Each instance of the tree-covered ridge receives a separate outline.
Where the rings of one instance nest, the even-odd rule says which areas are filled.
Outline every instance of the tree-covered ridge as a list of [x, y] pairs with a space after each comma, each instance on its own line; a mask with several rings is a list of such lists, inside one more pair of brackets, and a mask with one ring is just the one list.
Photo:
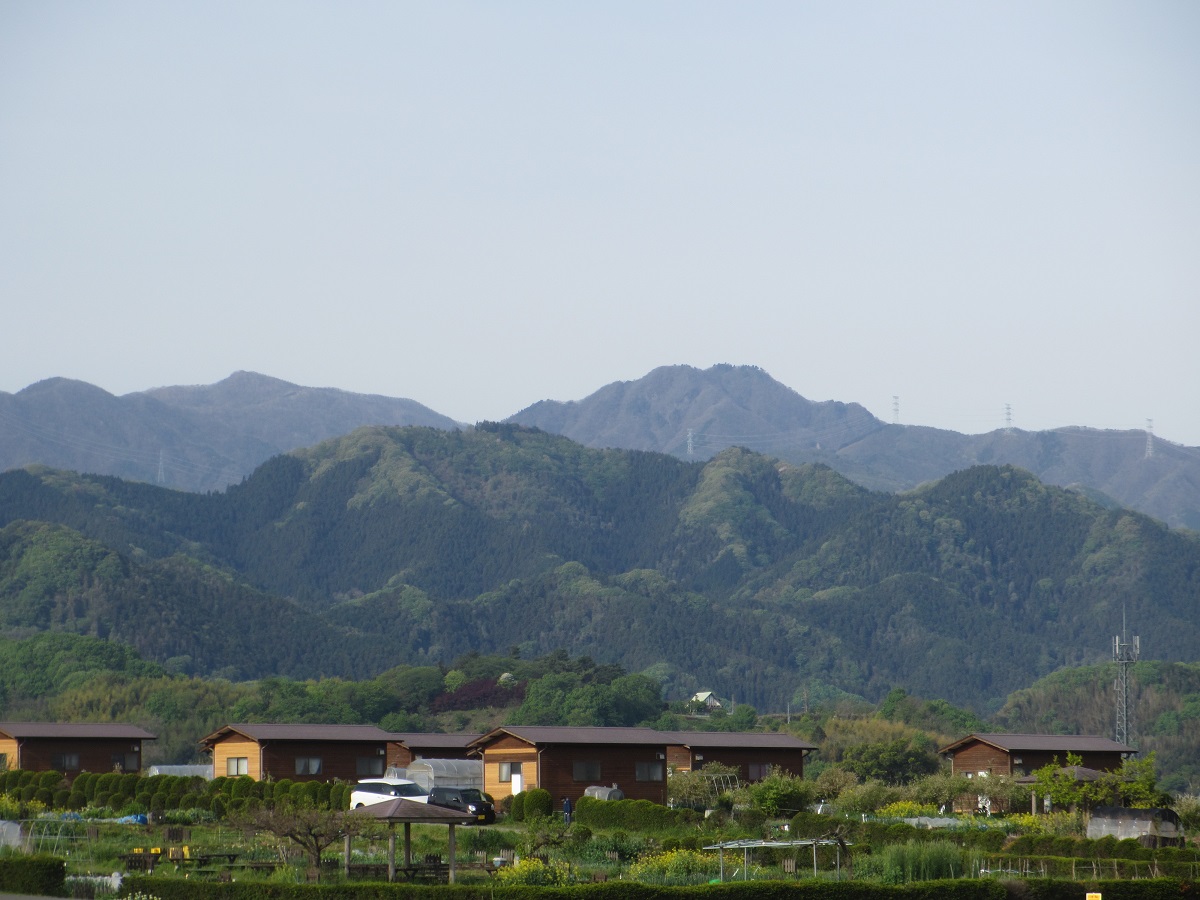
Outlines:
[[[1154, 751], [1161, 770], [1170, 774], [1163, 781], [1166, 789], [1181, 790], [1200, 781], [1200, 664], [1141, 660], [1129, 668], [1131, 742], [1142, 751]], [[1116, 662], [1058, 671], [1012, 694], [994, 718], [1003, 730], [1032, 732], [1109, 734], [1114, 726], [1116, 710], [1112, 686], [1116, 676]]]
[[516, 646], [528, 658], [559, 649], [659, 675], [672, 698], [709, 688], [763, 708], [781, 709], [805, 694], [842, 691], [877, 700], [896, 686], [980, 710], [997, 708], [1009, 692], [1056, 668], [1104, 659], [1124, 603], [1149, 653], [1190, 661], [1200, 652], [1200, 542], [1137, 514], [1106, 509], [1010, 467], [977, 466], [905, 495], [871, 494], [822, 466], [794, 466], [734, 447], [701, 464], [647, 452], [588, 449], [559, 437], [512, 425], [483, 425], [471, 431], [444, 432], [429, 428], [370, 428], [270, 462], [224, 494], [194, 495], [102, 477], [33, 470], [0, 474], [0, 619], [9, 626], [118, 636], [175, 671], [257, 677], [262, 675], [370, 677], [396, 664], [439, 665], [469, 649], [492, 654]]

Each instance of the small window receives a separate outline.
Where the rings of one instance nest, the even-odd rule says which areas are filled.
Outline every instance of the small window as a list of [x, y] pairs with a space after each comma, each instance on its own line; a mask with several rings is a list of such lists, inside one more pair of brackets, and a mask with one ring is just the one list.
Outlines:
[[111, 758], [113, 771], [124, 773], [137, 772], [140, 767], [139, 756], [135, 753], [126, 754], [122, 753], [114, 753]]
[[639, 782], [661, 782], [665, 780], [664, 763], [661, 761], [653, 762], [637, 762], [635, 765], [635, 780]]
[[770, 764], [757, 763], [748, 764], [748, 778], [752, 781], [758, 781], [767, 778], [770, 773]]
[[316, 757], [297, 757], [295, 761], [295, 775], [318, 775], [322, 774], [322, 758]]
[[360, 777], [378, 777], [383, 775], [384, 771], [384, 757], [378, 756], [371, 757], [357, 757], [356, 762], [356, 774]]
[[227, 770], [226, 774], [230, 776], [248, 775], [248, 757], [229, 757], [227, 760]]
[[573, 780], [577, 782], [598, 782], [601, 778], [601, 766], [599, 762], [595, 761], [574, 761], [572, 766], [573, 770]]
[[54, 754], [51, 758], [51, 768], [56, 771], [61, 772], [75, 771], [80, 768], [79, 753], [64, 753], [62, 754]]
[[520, 776], [522, 773], [522, 763], [518, 762], [499, 762], [499, 781], [502, 783], [508, 783], [512, 781], [514, 775]]

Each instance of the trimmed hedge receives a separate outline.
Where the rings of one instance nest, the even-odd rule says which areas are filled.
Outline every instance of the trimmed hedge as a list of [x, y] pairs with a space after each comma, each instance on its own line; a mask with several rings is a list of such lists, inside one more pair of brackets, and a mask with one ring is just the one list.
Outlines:
[[[895, 886], [846, 882], [778, 882], [754, 881], [685, 887], [646, 885], [628, 881], [585, 884], [566, 887], [470, 885], [438, 886], [397, 884], [332, 885], [328, 886], [254, 882], [213, 883], [145, 876], [126, 878], [121, 894], [144, 893], [166, 900], [692, 900], [898, 900], [1006, 900], [1005, 887], [997, 881], [966, 879]], [[1111, 900], [1167, 900], [1163, 896], [1115, 897]], [[1061, 900], [1057, 896], [1043, 900]]]
[[65, 879], [66, 875], [66, 860], [43, 855], [27, 856], [16, 855], [0, 857], [0, 892], [40, 896], [61, 897], [66, 895]]
[[754, 881], [684, 887], [645, 885], [627, 881], [559, 887], [472, 885], [437, 886], [394, 884], [331, 885], [327, 886], [256, 882], [216, 883], [142, 876], [126, 878], [121, 895], [150, 894], [165, 900], [367, 900], [692, 900], [902, 900], [1080, 900], [1085, 892], [1101, 892], [1106, 900], [1200, 900], [1200, 891], [1192, 882], [1173, 879], [1081, 882], [1045, 879], [1027, 879], [1005, 882], [987, 879], [962, 879], [891, 886], [857, 882], [802, 881], [776, 882]]
[[637, 831], [661, 831], [697, 822], [702, 817], [694, 810], [684, 808], [672, 809], [644, 800], [602, 800], [586, 796], [579, 799], [575, 807], [574, 820], [593, 828], [622, 829]]

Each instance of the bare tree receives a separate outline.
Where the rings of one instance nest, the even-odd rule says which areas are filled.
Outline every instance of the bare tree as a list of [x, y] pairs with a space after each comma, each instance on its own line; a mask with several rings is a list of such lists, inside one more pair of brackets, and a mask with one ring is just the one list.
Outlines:
[[251, 827], [297, 845], [308, 859], [311, 867], [319, 870], [322, 852], [346, 836], [360, 834], [376, 823], [374, 819], [357, 812], [322, 809], [288, 800], [277, 803], [271, 808], [261, 806], [244, 810], [230, 816], [230, 821], [241, 827]]

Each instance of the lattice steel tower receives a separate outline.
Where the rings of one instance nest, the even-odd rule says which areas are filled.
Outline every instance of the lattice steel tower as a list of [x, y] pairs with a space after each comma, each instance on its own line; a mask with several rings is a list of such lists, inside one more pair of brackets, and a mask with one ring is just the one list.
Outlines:
[[1116, 704], [1116, 727], [1115, 740], [1119, 743], [1131, 746], [1130, 741], [1131, 726], [1129, 712], [1129, 668], [1132, 663], [1137, 661], [1140, 651], [1139, 636], [1134, 636], [1131, 643], [1125, 638], [1125, 616], [1123, 612], [1122, 634], [1114, 638], [1114, 660], [1117, 664], [1117, 675], [1115, 684]]

